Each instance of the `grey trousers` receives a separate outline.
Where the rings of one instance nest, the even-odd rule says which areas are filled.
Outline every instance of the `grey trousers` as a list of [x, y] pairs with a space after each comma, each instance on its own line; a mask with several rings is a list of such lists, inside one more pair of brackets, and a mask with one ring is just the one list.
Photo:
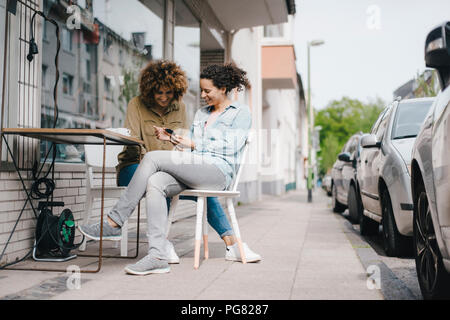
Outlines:
[[166, 236], [168, 211], [166, 198], [175, 196], [188, 188], [195, 189], [222, 190], [226, 189], [226, 178], [220, 169], [212, 163], [210, 159], [190, 152], [168, 151], [153, 151], [146, 154], [137, 169], [124, 193], [108, 215], [116, 223], [121, 226], [131, 215], [141, 199], [146, 196], [147, 234], [149, 245], [149, 255], [161, 259], [167, 259], [169, 245]]

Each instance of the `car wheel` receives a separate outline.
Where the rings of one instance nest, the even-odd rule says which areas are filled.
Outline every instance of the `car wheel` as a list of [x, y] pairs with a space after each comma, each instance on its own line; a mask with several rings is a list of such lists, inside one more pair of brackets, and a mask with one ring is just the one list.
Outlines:
[[382, 214], [382, 229], [383, 241], [385, 253], [389, 256], [394, 257], [394, 256], [398, 257], [405, 256], [412, 253], [412, 247], [411, 238], [401, 235], [398, 230], [396, 224], [393, 211], [391, 199], [388, 191], [384, 190], [381, 200]]
[[351, 185], [349, 190], [348, 197], [348, 204], [349, 214], [351, 222], [356, 224], [360, 222], [360, 216], [363, 215], [363, 208], [361, 199], [358, 196], [356, 191], [356, 187], [353, 185]]
[[334, 212], [339, 213], [341, 213], [346, 210], [346, 206], [341, 203], [337, 200], [337, 189], [335, 184], [333, 182], [332, 189], [332, 207]]
[[414, 201], [413, 228], [414, 252], [416, 267], [420, 289], [425, 300], [436, 299], [446, 299], [450, 298], [450, 276], [445, 269], [442, 261], [442, 257], [439, 249], [431, 216], [427, 195], [423, 185], [420, 185]]
[[363, 236], [372, 236], [377, 235], [379, 230], [379, 226], [378, 222], [375, 221], [366, 216], [365, 216], [363, 212], [360, 217], [359, 226], [360, 224], [360, 234]]

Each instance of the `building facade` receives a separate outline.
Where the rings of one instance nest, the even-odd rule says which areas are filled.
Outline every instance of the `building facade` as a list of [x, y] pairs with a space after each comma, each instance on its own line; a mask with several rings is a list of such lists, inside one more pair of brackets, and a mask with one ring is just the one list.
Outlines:
[[410, 80], [399, 87], [393, 92], [393, 99], [400, 97], [403, 99], [409, 99], [419, 97], [436, 96], [441, 89], [439, 80], [438, 75], [436, 71], [432, 69], [425, 69], [422, 73], [418, 73], [416, 77]]
[[[303, 163], [306, 147], [306, 120], [303, 88], [300, 77], [295, 70], [295, 54], [292, 42], [294, 1], [286, 0], [228, 0], [96, 0], [86, 1], [42, 0], [36, 1], [22, 0], [14, 7], [8, 7], [9, 1], [0, 0], [0, 45], [6, 49], [0, 52], [0, 96], [2, 100], [1, 128], [30, 127], [51, 127], [55, 114], [53, 95], [56, 69], [54, 64], [56, 41], [53, 26], [38, 16], [32, 21], [34, 10], [41, 10], [60, 25], [61, 48], [58, 68], [60, 76], [58, 87], [59, 127], [109, 128], [123, 126], [127, 102], [137, 91], [137, 76], [139, 71], [149, 60], [162, 58], [174, 60], [187, 72], [190, 86], [184, 100], [187, 106], [188, 120], [192, 120], [196, 111], [202, 104], [199, 87], [199, 76], [201, 68], [211, 63], [234, 62], [247, 72], [253, 88], [240, 92], [233, 92], [233, 98], [250, 106], [253, 118], [251, 148], [239, 188], [241, 192], [240, 203], [257, 201], [263, 193], [279, 194], [304, 185]], [[13, 261], [28, 252], [34, 240], [35, 217], [29, 203], [21, 215], [26, 197], [5, 145], [2, 140], [0, 159], [0, 264]], [[56, 201], [63, 201], [79, 220], [85, 208], [86, 196], [85, 166], [83, 162], [82, 146], [65, 146], [59, 153], [55, 176], [56, 189], [53, 195]], [[8, 142], [29, 188], [33, 180], [32, 168], [34, 163], [43, 163], [45, 146], [31, 139], [8, 137]], [[30, 63], [27, 58], [31, 36], [35, 38], [39, 52]], [[114, 170], [106, 173], [106, 183], [113, 186], [116, 182]], [[115, 201], [105, 201], [106, 208], [112, 206]], [[93, 208], [99, 211], [99, 204]]]

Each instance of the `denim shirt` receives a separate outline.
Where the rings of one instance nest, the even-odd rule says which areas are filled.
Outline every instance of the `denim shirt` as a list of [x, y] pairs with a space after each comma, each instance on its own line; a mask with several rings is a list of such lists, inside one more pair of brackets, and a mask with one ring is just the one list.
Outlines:
[[229, 187], [238, 168], [243, 148], [247, 139], [252, 120], [250, 111], [248, 106], [239, 104], [238, 102], [234, 102], [229, 106], [217, 117], [216, 121], [205, 128], [205, 125], [212, 111], [212, 106], [207, 106], [200, 109], [196, 112], [193, 123], [190, 130], [190, 138], [195, 144], [195, 148], [192, 152], [203, 156], [204, 160], [217, 166], [224, 174], [226, 178], [226, 185]]

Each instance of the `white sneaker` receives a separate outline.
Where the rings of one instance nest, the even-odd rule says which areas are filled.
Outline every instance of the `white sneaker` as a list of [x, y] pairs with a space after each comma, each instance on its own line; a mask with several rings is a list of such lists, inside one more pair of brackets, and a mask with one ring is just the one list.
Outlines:
[[[240, 255], [239, 248], [237, 243], [236, 243], [232, 246], [227, 246], [226, 248], [226, 252], [225, 259], [231, 261], [242, 261]], [[261, 256], [250, 249], [246, 243], [243, 243], [243, 248], [245, 257], [247, 262], [256, 262], [261, 260]]]
[[169, 245], [168, 246], [168, 263], [171, 264], [177, 264], [181, 261], [180, 260], [174, 248], [173, 244], [169, 241], [168, 240]]

